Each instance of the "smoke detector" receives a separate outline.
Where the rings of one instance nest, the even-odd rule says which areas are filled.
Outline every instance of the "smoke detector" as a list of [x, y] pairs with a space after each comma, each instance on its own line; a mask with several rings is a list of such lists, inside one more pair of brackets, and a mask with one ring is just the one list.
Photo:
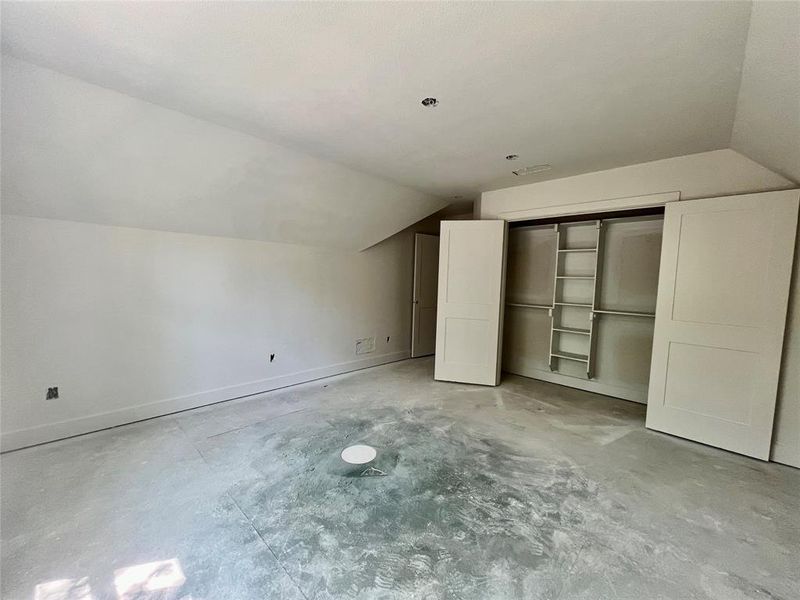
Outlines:
[[550, 170], [552, 166], [548, 164], [544, 164], [538, 165], [528, 166], [511, 172], [517, 176], [531, 175], [532, 174]]

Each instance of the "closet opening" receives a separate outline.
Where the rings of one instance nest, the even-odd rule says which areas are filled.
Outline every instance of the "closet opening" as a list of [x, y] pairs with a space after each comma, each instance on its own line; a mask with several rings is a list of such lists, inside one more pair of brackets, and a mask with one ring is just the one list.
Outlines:
[[503, 371], [646, 404], [649, 379], [663, 224], [664, 207], [631, 211], [573, 216], [552, 219], [514, 222], [509, 225], [503, 355]]

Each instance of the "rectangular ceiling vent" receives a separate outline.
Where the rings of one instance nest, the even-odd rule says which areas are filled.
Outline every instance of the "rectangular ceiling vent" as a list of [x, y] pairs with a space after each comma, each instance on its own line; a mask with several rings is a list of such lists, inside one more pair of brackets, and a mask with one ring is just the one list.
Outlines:
[[543, 164], [541, 165], [536, 165], [525, 167], [511, 172], [517, 176], [523, 176], [550, 170], [552, 166], [548, 164]]

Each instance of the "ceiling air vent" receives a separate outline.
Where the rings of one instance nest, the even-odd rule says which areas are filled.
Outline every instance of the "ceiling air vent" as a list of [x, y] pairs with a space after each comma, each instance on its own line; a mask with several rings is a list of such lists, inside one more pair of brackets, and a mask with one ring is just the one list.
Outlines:
[[552, 166], [548, 164], [543, 164], [539, 165], [528, 166], [517, 170], [512, 171], [513, 175], [520, 176], [529, 175], [545, 171], [552, 169]]

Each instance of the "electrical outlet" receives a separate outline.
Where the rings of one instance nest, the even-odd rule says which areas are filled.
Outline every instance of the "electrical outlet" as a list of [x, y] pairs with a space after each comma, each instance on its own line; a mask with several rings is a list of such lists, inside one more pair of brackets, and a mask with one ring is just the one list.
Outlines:
[[46, 396], [46, 400], [51, 400], [58, 399], [59, 397], [58, 387], [49, 387], [47, 390]]
[[355, 343], [355, 351], [356, 355], [366, 354], [374, 352], [375, 348], [375, 336], [365, 338], [357, 339]]

